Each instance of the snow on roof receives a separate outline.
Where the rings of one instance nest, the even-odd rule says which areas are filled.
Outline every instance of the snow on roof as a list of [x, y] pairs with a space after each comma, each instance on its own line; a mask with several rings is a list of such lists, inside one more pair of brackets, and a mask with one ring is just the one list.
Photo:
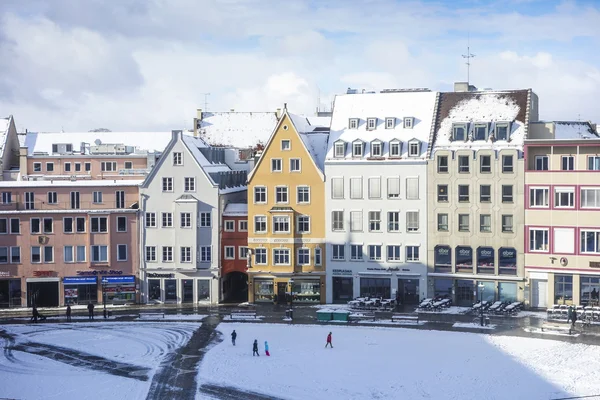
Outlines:
[[327, 152], [327, 146], [329, 137], [329, 133], [301, 133], [299, 134], [307, 149], [310, 155], [319, 169], [324, 173], [324, 166], [325, 156]]
[[599, 137], [598, 133], [594, 130], [589, 122], [559, 121], [555, 121], [555, 139], [589, 139], [593, 138], [595, 139]]
[[8, 135], [8, 130], [10, 126], [10, 121], [11, 117], [8, 117], [4, 118], [0, 118], [0, 157], [2, 157], [4, 153], [4, 150], [6, 143]]
[[26, 134], [24, 133], [18, 133], [17, 136], [19, 142], [19, 146], [22, 147], [26, 146], [25, 145], [26, 139]]
[[135, 186], [140, 186], [143, 180], [78, 180], [74, 181], [68, 180], [51, 180], [35, 181], [31, 180], [25, 181], [0, 181], [0, 188], [9, 187], [97, 187]]
[[248, 214], [248, 207], [247, 203], [228, 203], [223, 212], [223, 216], [247, 216]]
[[268, 140], [278, 121], [277, 116], [275, 112], [202, 112], [202, 118], [199, 122], [199, 132], [201, 136], [208, 144], [218, 146], [228, 146], [240, 148], [254, 148], [258, 143], [265, 144]]
[[[408, 158], [408, 141], [415, 139], [421, 142], [419, 158], [425, 158], [427, 151], [435, 107], [437, 92], [399, 92], [397, 93], [368, 93], [357, 95], [338, 95], [335, 99], [326, 157], [328, 162], [342, 159], [334, 157], [333, 151], [335, 142], [340, 140], [348, 143], [344, 159], [352, 159], [352, 149], [350, 143], [357, 140], [361, 140], [368, 143], [374, 140], [379, 140], [383, 142], [382, 156], [387, 157], [389, 153], [389, 141], [396, 139], [402, 141], [400, 158]], [[367, 130], [367, 118], [376, 118], [376, 129]], [[403, 122], [406, 117], [413, 118], [412, 128], [405, 128]], [[358, 119], [358, 127], [353, 129], [349, 128], [349, 119]], [[386, 129], [386, 118], [394, 118], [394, 127]], [[364, 158], [371, 157], [370, 146], [365, 146], [364, 153]]]
[[52, 145], [61, 143], [64, 144], [72, 144], [74, 151], [78, 152], [82, 142], [92, 146], [96, 145], [97, 140], [105, 144], [123, 144], [127, 146], [132, 146], [141, 151], [158, 152], [162, 152], [168, 144], [172, 136], [172, 132], [73, 132], [45, 133], [29, 132], [26, 134], [24, 146], [28, 147], [28, 155], [31, 156], [35, 152], [45, 152], [52, 156]]
[[[441, 94], [436, 133], [433, 146], [434, 150], [443, 149], [455, 150], [460, 149], [474, 149], [481, 148], [496, 149], [512, 147], [522, 148], [527, 126], [526, 115], [528, 104], [528, 90], [519, 90], [518, 91], [490, 92], [453, 92]], [[467, 123], [468, 135], [472, 133], [474, 128], [473, 123], [490, 123], [489, 132], [495, 131], [495, 122], [511, 122], [510, 140], [484, 141], [452, 141], [453, 123]]]

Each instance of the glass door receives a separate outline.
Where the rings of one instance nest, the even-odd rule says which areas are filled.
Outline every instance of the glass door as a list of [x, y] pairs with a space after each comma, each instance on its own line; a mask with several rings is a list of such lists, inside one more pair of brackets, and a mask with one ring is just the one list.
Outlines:
[[194, 286], [193, 279], [185, 279], [183, 280], [182, 281], [182, 292], [183, 290], [182, 297], [182, 302], [185, 303], [192, 303], [194, 295], [193, 290], [194, 292]]

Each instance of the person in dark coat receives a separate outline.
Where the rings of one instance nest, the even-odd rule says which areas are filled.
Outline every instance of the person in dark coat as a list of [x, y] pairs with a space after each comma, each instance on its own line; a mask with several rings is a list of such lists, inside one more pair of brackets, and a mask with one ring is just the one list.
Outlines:
[[34, 305], [32, 309], [32, 316], [30, 321], [37, 323], [38, 321], [39, 313], [36, 306]]
[[327, 340], [325, 348], [327, 348], [328, 344], [331, 348], [333, 348], [332, 343], [332, 334], [330, 331], [327, 337]]
[[237, 337], [237, 334], [235, 330], [233, 330], [233, 332], [231, 334], [232, 342], [233, 346], [235, 346], [235, 342]]
[[577, 321], [577, 313], [576, 309], [573, 309], [572, 314], [572, 329], [574, 329], [576, 321]]
[[89, 320], [93, 320], [94, 318], [94, 305], [90, 302], [87, 307], [89, 315]]
[[67, 322], [71, 322], [71, 313], [72, 311], [70, 305], [67, 305], [66, 314]]
[[567, 322], [568, 322], [572, 321], [573, 309], [573, 307], [571, 306], [569, 306], [567, 312]]
[[253, 356], [259, 356], [258, 347], [258, 343], [256, 339], [255, 340], [253, 344]]

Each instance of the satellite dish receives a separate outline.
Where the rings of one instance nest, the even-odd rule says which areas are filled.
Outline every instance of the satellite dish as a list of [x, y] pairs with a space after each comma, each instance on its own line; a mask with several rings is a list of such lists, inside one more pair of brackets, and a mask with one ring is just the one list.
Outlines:
[[98, 146], [102, 143], [100, 139], [97, 139], [93, 142]]

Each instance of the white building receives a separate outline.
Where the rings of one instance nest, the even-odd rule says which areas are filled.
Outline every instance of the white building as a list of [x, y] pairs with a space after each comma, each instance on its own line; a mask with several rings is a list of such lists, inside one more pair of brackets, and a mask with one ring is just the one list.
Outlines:
[[325, 161], [326, 193], [327, 284], [329, 288], [326, 302], [344, 302], [358, 296], [398, 297], [403, 304], [414, 304], [426, 295], [427, 251], [427, 159], [437, 94], [426, 90], [411, 91], [386, 91], [379, 93], [337, 95], [335, 100], [327, 153]]
[[220, 299], [219, 278], [221, 215], [228, 203], [246, 203], [246, 175], [252, 164], [238, 159], [239, 150], [211, 147], [200, 139], [174, 130], [172, 138], [160, 159], [140, 188], [141, 228], [140, 248], [142, 291], [142, 302], [198, 303], [203, 302], [218, 303]]

